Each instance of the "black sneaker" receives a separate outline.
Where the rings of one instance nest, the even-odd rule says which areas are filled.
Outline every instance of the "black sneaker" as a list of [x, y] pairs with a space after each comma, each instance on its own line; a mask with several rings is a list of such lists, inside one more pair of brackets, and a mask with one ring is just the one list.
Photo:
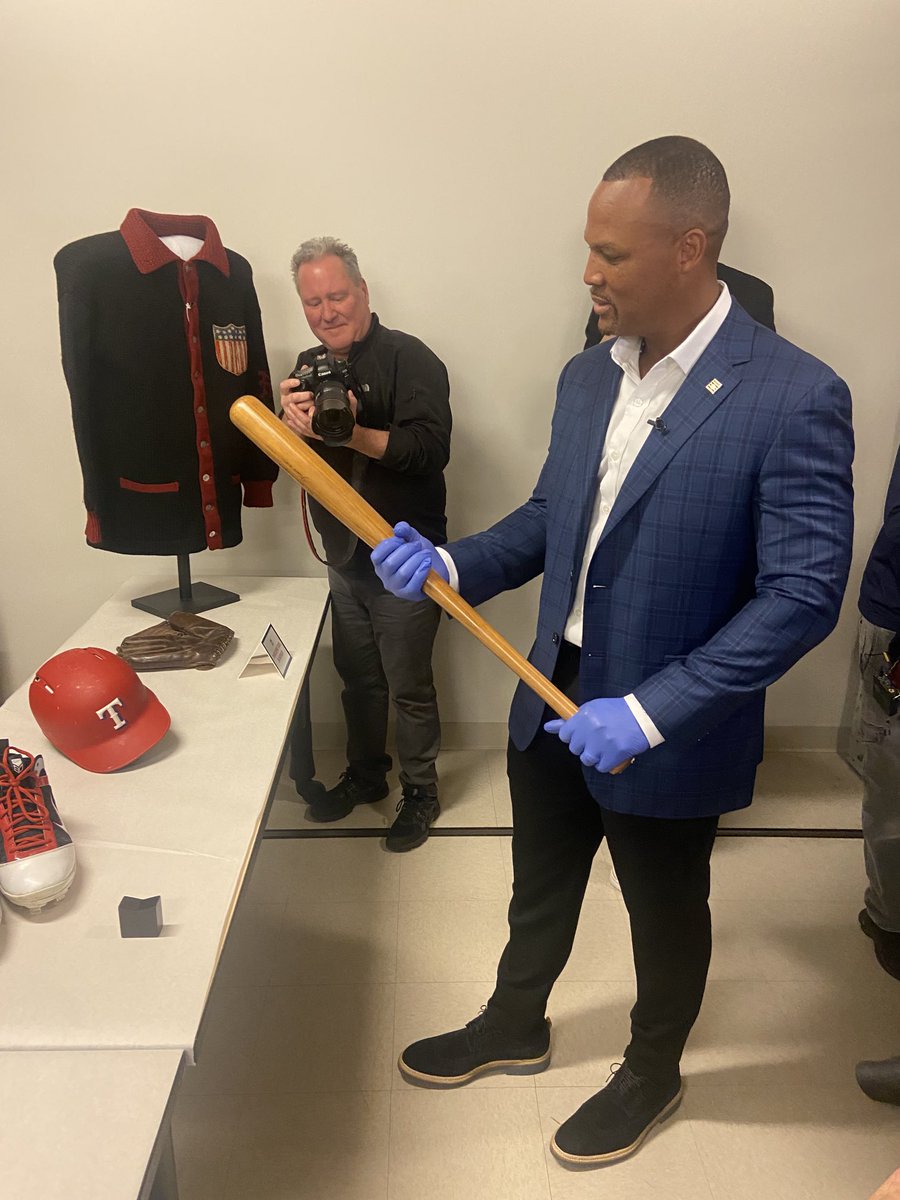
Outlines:
[[567, 1120], [560, 1125], [550, 1143], [551, 1151], [563, 1163], [576, 1166], [593, 1166], [616, 1162], [637, 1150], [653, 1127], [672, 1114], [680, 1102], [683, 1088], [679, 1072], [663, 1083], [634, 1074], [626, 1062], [617, 1067], [605, 1088], [590, 1098]]
[[440, 805], [436, 794], [430, 794], [420, 787], [404, 787], [401, 799], [396, 810], [398, 814], [388, 832], [386, 839], [386, 848], [391, 851], [400, 852], [411, 850], [420, 846], [428, 839], [430, 827], [440, 814]]
[[398, 1061], [398, 1069], [407, 1081], [420, 1086], [451, 1087], [462, 1085], [483, 1074], [494, 1072], [518, 1075], [534, 1074], [545, 1070], [550, 1062], [550, 1020], [544, 1019], [535, 1033], [525, 1037], [510, 1035], [491, 1021], [483, 1009], [480, 1014], [461, 1029], [415, 1042], [403, 1051]]
[[314, 778], [300, 781], [294, 781], [295, 790], [302, 799], [312, 806], [321, 805], [327, 795], [327, 791], [324, 785], [318, 780]]
[[356, 780], [349, 769], [343, 772], [337, 785], [325, 792], [323, 799], [310, 802], [308, 814], [310, 820], [323, 823], [336, 821], [348, 815], [357, 804], [377, 802], [387, 796], [390, 789], [386, 780], [367, 785]]
[[894, 1105], [900, 1105], [900, 1056], [880, 1061], [862, 1061], [857, 1064], [855, 1070], [856, 1079], [861, 1090], [873, 1100]]
[[873, 940], [876, 958], [883, 969], [894, 978], [900, 979], [900, 933], [883, 930], [871, 917], [865, 907], [858, 915], [859, 924], [863, 932]]

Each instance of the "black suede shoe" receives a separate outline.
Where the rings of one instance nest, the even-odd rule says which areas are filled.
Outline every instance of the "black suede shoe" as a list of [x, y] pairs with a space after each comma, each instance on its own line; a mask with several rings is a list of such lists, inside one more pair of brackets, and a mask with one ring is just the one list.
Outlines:
[[880, 1061], [862, 1061], [857, 1064], [855, 1073], [858, 1084], [862, 1091], [873, 1100], [894, 1105], [900, 1105], [900, 1056]]
[[858, 918], [861, 929], [873, 941], [876, 958], [883, 969], [894, 978], [900, 980], [900, 933], [883, 930], [870, 916], [866, 908], [859, 912]]
[[546, 1069], [550, 1061], [550, 1021], [545, 1019], [533, 1034], [525, 1036], [508, 1034], [483, 1011], [462, 1029], [415, 1042], [403, 1051], [398, 1062], [399, 1070], [406, 1080], [419, 1086], [452, 1087], [464, 1084], [480, 1075], [493, 1072], [519, 1075], [536, 1074]]
[[663, 1083], [633, 1074], [627, 1062], [618, 1067], [605, 1088], [590, 1098], [567, 1120], [560, 1125], [550, 1143], [551, 1151], [564, 1164], [576, 1166], [594, 1166], [616, 1162], [637, 1150], [653, 1127], [672, 1114], [680, 1102], [682, 1094], [682, 1081], [678, 1073]]
[[420, 847], [428, 838], [431, 825], [440, 813], [440, 805], [436, 794], [426, 792], [422, 787], [404, 787], [401, 799], [397, 806], [397, 815], [386, 837], [386, 849], [400, 853]]
[[357, 804], [377, 802], [387, 796], [390, 789], [386, 780], [367, 785], [356, 780], [350, 771], [343, 772], [337, 785], [326, 792], [321, 800], [310, 803], [308, 815], [310, 820], [324, 823], [336, 821], [349, 814]]

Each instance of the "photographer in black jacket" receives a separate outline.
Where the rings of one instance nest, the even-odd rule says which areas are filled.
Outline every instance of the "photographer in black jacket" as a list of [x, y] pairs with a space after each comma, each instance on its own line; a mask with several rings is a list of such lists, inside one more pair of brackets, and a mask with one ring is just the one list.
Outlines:
[[[284, 421], [351, 484], [390, 524], [411, 518], [436, 545], [446, 541], [444, 469], [449, 459], [451, 419], [447, 370], [437, 356], [415, 337], [384, 327], [370, 308], [368, 289], [352, 249], [332, 237], [304, 241], [292, 258], [291, 270], [308, 324], [321, 344], [300, 354], [294, 376], [280, 383]], [[423, 843], [439, 810], [435, 762], [440, 742], [440, 726], [430, 658], [441, 611], [430, 599], [413, 606], [387, 593], [373, 571], [368, 548], [312, 499], [310, 509], [325, 546], [331, 597], [334, 663], [344, 685], [342, 697], [347, 727], [347, 771], [328, 793], [306, 786], [296, 752], [293, 773], [299, 791], [309, 800], [312, 820], [333, 822], [348, 814], [356, 804], [381, 800], [389, 791], [385, 778], [392, 761], [385, 749], [389, 698], [394, 704], [402, 797], [386, 842], [390, 850], [410, 850]], [[343, 445], [327, 444], [316, 430], [323, 431], [321, 395], [297, 380], [304, 366], [316, 365], [334, 389], [335, 380], [348, 389], [352, 433]]]

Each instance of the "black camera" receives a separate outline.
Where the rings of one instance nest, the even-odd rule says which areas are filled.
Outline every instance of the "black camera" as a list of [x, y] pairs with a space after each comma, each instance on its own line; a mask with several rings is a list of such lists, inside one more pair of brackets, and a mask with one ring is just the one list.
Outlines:
[[298, 381], [300, 391], [308, 391], [313, 394], [314, 412], [311, 422], [312, 429], [329, 447], [343, 446], [351, 439], [356, 422], [348, 395], [349, 390], [353, 390], [358, 406], [357, 419], [361, 417], [362, 392], [348, 364], [326, 352], [316, 355], [311, 363], [299, 363], [288, 377]]

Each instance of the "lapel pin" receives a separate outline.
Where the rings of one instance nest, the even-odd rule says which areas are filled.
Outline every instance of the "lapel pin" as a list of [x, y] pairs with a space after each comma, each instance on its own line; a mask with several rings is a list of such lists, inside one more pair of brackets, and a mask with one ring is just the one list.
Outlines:
[[714, 378], [705, 385], [706, 390], [711, 394], [714, 394], [723, 386], [720, 380]]

